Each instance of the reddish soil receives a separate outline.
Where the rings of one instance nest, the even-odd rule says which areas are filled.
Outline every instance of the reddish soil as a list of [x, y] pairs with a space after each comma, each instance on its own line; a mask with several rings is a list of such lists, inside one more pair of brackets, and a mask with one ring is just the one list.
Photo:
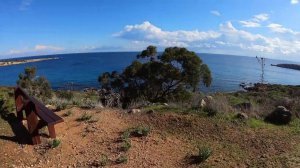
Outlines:
[[[200, 117], [196, 115], [181, 115], [173, 113], [145, 114], [147, 113], [135, 114], [127, 114], [123, 111], [111, 109], [101, 109], [85, 110], [77, 108], [73, 108], [56, 113], [61, 116], [68, 111], [72, 111], [71, 115], [64, 118], [64, 122], [56, 125], [57, 136], [61, 143], [57, 148], [49, 149], [44, 146], [50, 140], [45, 136], [42, 137], [43, 144], [34, 146], [28, 144], [22, 145], [17, 143], [13, 133], [8, 124], [4, 121], [0, 120], [0, 144], [1, 148], [0, 159], [0, 167], [93, 167], [95, 161], [100, 160], [101, 155], [106, 155], [109, 160], [106, 167], [129, 167], [127, 168], [139, 167], [209, 167], [300, 167], [300, 146], [299, 144], [300, 136], [292, 132], [287, 128], [283, 127], [259, 128], [253, 129], [242, 123], [238, 123], [221, 119], [204, 117]], [[120, 138], [122, 133], [128, 128], [134, 127], [140, 125], [146, 125], [151, 127], [151, 131], [149, 135], [145, 137], [130, 137], [132, 146], [126, 153], [120, 150], [121, 145]], [[213, 152], [210, 158], [203, 163], [199, 164], [192, 164], [189, 157], [197, 153], [197, 144], [209, 146]], [[92, 119], [95, 122], [80, 122], [75, 120], [85, 112], [93, 115]], [[114, 161], [124, 154], [129, 158], [127, 163], [118, 164]], [[48, 134], [46, 129], [41, 132]]]

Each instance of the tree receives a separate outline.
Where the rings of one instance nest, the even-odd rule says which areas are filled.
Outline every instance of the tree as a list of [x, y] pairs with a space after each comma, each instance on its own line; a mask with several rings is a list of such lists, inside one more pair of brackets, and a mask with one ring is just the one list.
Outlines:
[[44, 77], [37, 77], [36, 75], [36, 71], [37, 71], [35, 67], [26, 67], [24, 71], [24, 73], [19, 74], [19, 80], [17, 81], [17, 85], [27, 91], [29, 95], [33, 96], [43, 101], [44, 102], [52, 96], [52, 92], [49, 81]]
[[[120, 75], [115, 71], [112, 73], [106, 72], [99, 76], [98, 80], [103, 88], [109, 88], [122, 93], [123, 102], [126, 103], [140, 98], [144, 98], [152, 102], [165, 102], [171, 99], [182, 99], [191, 93], [199, 90], [200, 82], [202, 82], [208, 88], [211, 84], [212, 80], [211, 73], [207, 65], [203, 63], [201, 59], [194, 52], [190, 51], [185, 48], [173, 47], [166, 48], [164, 52], [160, 55], [158, 55], [155, 46], [150, 46], [145, 50], [144, 50], [137, 56], [137, 60], [133, 61]], [[145, 58], [151, 58], [146, 60]]]

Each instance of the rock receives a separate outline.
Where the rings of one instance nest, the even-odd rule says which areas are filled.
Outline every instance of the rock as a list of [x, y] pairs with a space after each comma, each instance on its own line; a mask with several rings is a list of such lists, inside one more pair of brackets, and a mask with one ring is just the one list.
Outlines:
[[200, 107], [203, 108], [208, 104], [206, 102], [203, 98], [200, 103]]
[[47, 107], [47, 108], [53, 111], [56, 111], [57, 108], [54, 106], [49, 104], [45, 106]]
[[245, 113], [238, 113], [236, 116], [236, 118], [243, 120], [247, 120], [249, 118], [247, 114]]
[[164, 106], [170, 106], [166, 103], [163, 103]]
[[131, 109], [127, 112], [132, 114], [139, 113], [142, 111], [140, 109]]
[[266, 121], [270, 122], [274, 124], [287, 124], [291, 121], [292, 117], [292, 113], [283, 106], [278, 106], [275, 110], [266, 117], [265, 120]]

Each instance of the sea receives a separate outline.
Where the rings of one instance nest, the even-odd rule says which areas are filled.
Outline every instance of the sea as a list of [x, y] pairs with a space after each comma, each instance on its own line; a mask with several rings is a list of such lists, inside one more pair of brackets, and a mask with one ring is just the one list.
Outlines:
[[[56, 59], [44, 61], [0, 67], [0, 86], [15, 86], [20, 73], [24, 72], [24, 67], [33, 66], [37, 68], [37, 75], [46, 77], [50, 82], [53, 89], [68, 89], [81, 90], [85, 88], [93, 87], [96, 88], [100, 86], [98, 82], [98, 76], [104, 72], [110, 72], [114, 70], [121, 72], [124, 70], [126, 66], [136, 59], [137, 52], [102, 52], [98, 53], [85, 53], [65, 54], [20, 58], [24, 59], [58, 57], [60, 59]], [[230, 55], [208, 54], [198, 54], [204, 63], [208, 65], [212, 73], [213, 81], [211, 87], [207, 88], [201, 85], [200, 89], [204, 92], [232, 92], [242, 90], [240, 84], [245, 83], [249, 84], [259, 82], [261, 81], [261, 65], [255, 57], [235, 56]], [[264, 71], [264, 82], [273, 84], [300, 85], [300, 71], [271, 66], [271, 64], [291, 63], [300, 64], [296, 62], [270, 59], [266, 59]]]

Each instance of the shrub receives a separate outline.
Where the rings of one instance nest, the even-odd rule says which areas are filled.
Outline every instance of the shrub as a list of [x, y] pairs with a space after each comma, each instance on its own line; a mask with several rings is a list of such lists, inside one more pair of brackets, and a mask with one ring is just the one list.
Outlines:
[[67, 99], [65, 100], [70, 100], [74, 98], [74, 96], [73, 92], [69, 91], [61, 90], [59, 91], [57, 91], [56, 94], [58, 98]]
[[88, 114], [85, 112], [85, 113], [80, 116], [80, 117], [75, 120], [77, 121], [81, 121], [79, 122], [85, 121], [89, 121], [92, 117], [92, 115]]
[[116, 163], [119, 164], [123, 163], [127, 163], [128, 159], [127, 155], [121, 155], [118, 159], [117, 157]]
[[58, 102], [60, 103], [56, 104], [56, 110], [59, 111], [66, 109], [68, 104], [65, 102]]
[[128, 138], [127, 140], [124, 140], [121, 147], [121, 150], [125, 152], [129, 150], [131, 147], [131, 142]]
[[43, 102], [48, 101], [46, 100], [52, 97], [52, 90], [49, 81], [44, 77], [36, 77], [36, 71], [37, 71], [35, 67], [26, 67], [24, 71], [24, 73], [19, 74], [19, 80], [17, 81], [17, 85], [27, 91], [29, 95], [33, 96], [39, 99]]
[[83, 98], [82, 104], [80, 106], [81, 108], [88, 109], [92, 109], [96, 107], [97, 102], [90, 100], [92, 99], [85, 98], [84, 100]]
[[211, 155], [212, 154], [212, 150], [208, 147], [206, 146], [202, 146], [198, 148], [198, 155], [196, 155], [195, 160], [196, 163], [201, 163], [208, 159]]
[[146, 126], [140, 126], [135, 128], [134, 128], [130, 131], [130, 135], [138, 137], [147, 136], [150, 132], [150, 127]]
[[205, 106], [203, 109], [204, 112], [207, 113], [208, 116], [213, 116], [217, 115], [218, 111], [214, 108], [210, 106]]

